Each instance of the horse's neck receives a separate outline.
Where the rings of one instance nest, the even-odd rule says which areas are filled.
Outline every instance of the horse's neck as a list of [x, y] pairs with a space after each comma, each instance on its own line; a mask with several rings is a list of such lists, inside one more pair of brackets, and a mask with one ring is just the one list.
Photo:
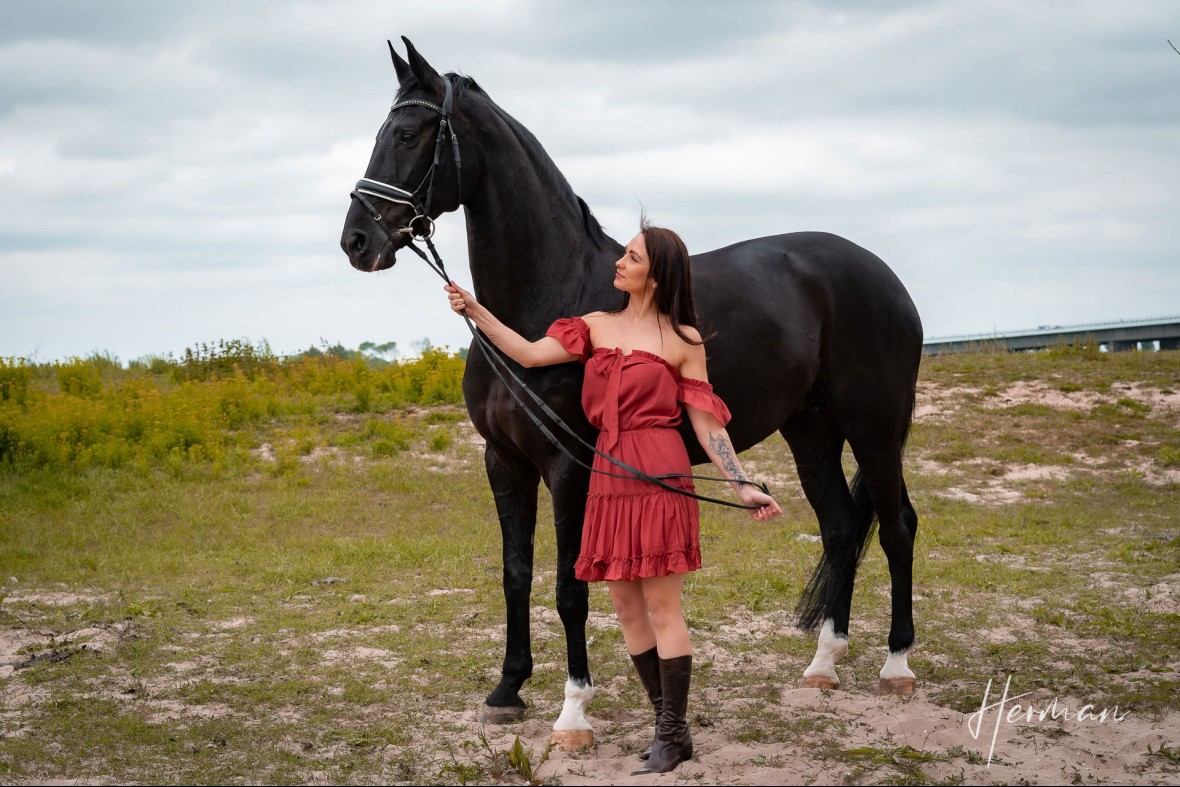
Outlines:
[[506, 324], [532, 338], [558, 317], [580, 314], [611, 305], [611, 240], [598, 246], [586, 231], [578, 198], [540, 146], [515, 136], [502, 142], [492, 157], [497, 163], [484, 162], [485, 170], [478, 189], [466, 208], [469, 259], [475, 293], [480, 302]]

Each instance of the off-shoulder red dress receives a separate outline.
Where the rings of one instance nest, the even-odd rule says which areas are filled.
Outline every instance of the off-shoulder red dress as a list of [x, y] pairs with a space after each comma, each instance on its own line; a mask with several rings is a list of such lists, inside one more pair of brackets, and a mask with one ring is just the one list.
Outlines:
[[[589, 422], [600, 430], [596, 448], [648, 474], [691, 473], [687, 452], [677, 427], [682, 421], [682, 402], [714, 414], [724, 426], [731, 417], [727, 407], [713, 392], [710, 383], [681, 376], [678, 370], [657, 354], [637, 349], [624, 356], [620, 349], [592, 348], [588, 326], [580, 317], [559, 319], [546, 331], [585, 364], [582, 404]], [[575, 575], [584, 581], [629, 580], [689, 572], [701, 568], [698, 501], [643, 481], [613, 477], [596, 472], [591, 477], [579, 558], [575, 565]], [[593, 468], [609, 473], [626, 474], [623, 470], [595, 454]], [[668, 483], [691, 492], [695, 490], [691, 479], [668, 479]]]

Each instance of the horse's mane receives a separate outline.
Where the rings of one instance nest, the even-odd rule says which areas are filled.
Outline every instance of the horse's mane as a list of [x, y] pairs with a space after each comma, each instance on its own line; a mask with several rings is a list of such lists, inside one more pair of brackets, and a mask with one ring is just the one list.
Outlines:
[[601, 248], [613, 240], [606, 233], [584, 200], [579, 196], [575, 195], [582, 213], [583, 225], [587, 235], [597, 248]]
[[448, 72], [445, 76], [445, 78], [452, 80], [455, 92], [455, 99], [461, 98], [468, 88], [482, 95], [490, 100], [490, 97], [472, 77], [454, 72]]
[[[486, 99], [507, 122], [518, 131], [520, 138], [534, 147], [535, 158], [548, 160], [562, 182], [568, 183], [534, 135], [507, 112], [500, 108], [485, 90], [472, 77], [454, 72], [448, 72], [443, 76], [453, 82], [455, 100], [460, 99], [466, 91], [471, 90]], [[575, 193], [574, 195], [581, 213], [583, 229], [590, 240], [599, 249], [614, 242], [606, 233], [586, 202]], [[404, 88], [399, 90], [394, 103], [403, 100]]]

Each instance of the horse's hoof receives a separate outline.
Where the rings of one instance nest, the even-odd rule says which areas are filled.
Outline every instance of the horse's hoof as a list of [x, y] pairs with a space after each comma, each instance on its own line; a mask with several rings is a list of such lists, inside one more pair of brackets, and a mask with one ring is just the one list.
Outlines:
[[879, 694], [886, 695], [912, 696], [915, 689], [915, 678], [911, 677], [881, 677], [879, 681], [878, 690]]
[[838, 688], [840, 679], [822, 675], [814, 675], [812, 676], [803, 676], [802, 686], [806, 688], [816, 688], [830, 690]]
[[518, 706], [490, 706], [485, 703], [480, 709], [478, 719], [480, 723], [489, 724], [505, 724], [518, 722], [524, 719], [526, 709]]
[[573, 730], [553, 730], [551, 737], [551, 746], [556, 749], [564, 751], [576, 751], [593, 746], [594, 742], [594, 735], [591, 729], [575, 729]]

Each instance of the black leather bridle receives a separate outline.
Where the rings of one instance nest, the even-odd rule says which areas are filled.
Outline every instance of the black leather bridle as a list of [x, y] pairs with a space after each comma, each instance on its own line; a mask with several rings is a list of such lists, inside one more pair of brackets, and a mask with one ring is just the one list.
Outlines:
[[[398, 235], [408, 234], [413, 238], [428, 239], [434, 234], [434, 220], [429, 215], [433, 195], [434, 179], [440, 167], [441, 156], [444, 140], [450, 139], [460, 197], [462, 192], [461, 159], [458, 138], [452, 121], [453, 99], [453, 84], [451, 78], [444, 78], [445, 92], [442, 106], [420, 99], [408, 99], [392, 105], [390, 112], [409, 106], [421, 106], [433, 110], [441, 116], [435, 142], [433, 161], [416, 189], [412, 191], [369, 178], [361, 178], [349, 195], [360, 202], [392, 241]], [[367, 197], [372, 197], [392, 203], [406, 205], [412, 208], [416, 214], [405, 227], [392, 231], [381, 214]], [[425, 186], [425, 200], [418, 197]]]
[[[443, 76], [445, 88], [442, 106], [420, 99], [409, 99], [393, 104], [391, 112], [410, 106], [421, 106], [435, 111], [440, 117], [432, 164], [415, 190], [411, 192], [399, 187], [369, 178], [360, 178], [350, 196], [360, 202], [391, 242], [408, 235], [405, 244], [420, 257], [448, 284], [452, 282], [432, 241], [434, 223], [429, 214], [435, 177], [440, 169], [441, 154], [444, 140], [449, 138], [453, 149], [457, 182], [461, 199], [461, 159], [452, 116], [454, 93], [452, 79]], [[552, 444], [575, 463], [594, 472], [618, 478], [647, 481], [676, 494], [731, 507], [754, 510], [760, 508], [697, 494], [667, 483], [668, 479], [681, 478], [730, 483], [748, 483], [769, 494], [767, 484], [690, 474], [649, 474], [602, 451], [581, 437], [514, 373], [505, 360], [464, 312], [462, 316], [493, 370], [515, 402]], [[622, 470], [625, 474], [612, 473], [595, 468], [574, 454], [537, 416], [508, 382], [505, 373], [556, 426], [587, 448]], [[368, 197], [411, 207], [416, 214], [406, 226], [395, 229], [390, 227]], [[428, 247], [432, 260], [414, 243], [414, 239], [422, 240]], [[425, 186], [425, 201], [418, 198]]]

